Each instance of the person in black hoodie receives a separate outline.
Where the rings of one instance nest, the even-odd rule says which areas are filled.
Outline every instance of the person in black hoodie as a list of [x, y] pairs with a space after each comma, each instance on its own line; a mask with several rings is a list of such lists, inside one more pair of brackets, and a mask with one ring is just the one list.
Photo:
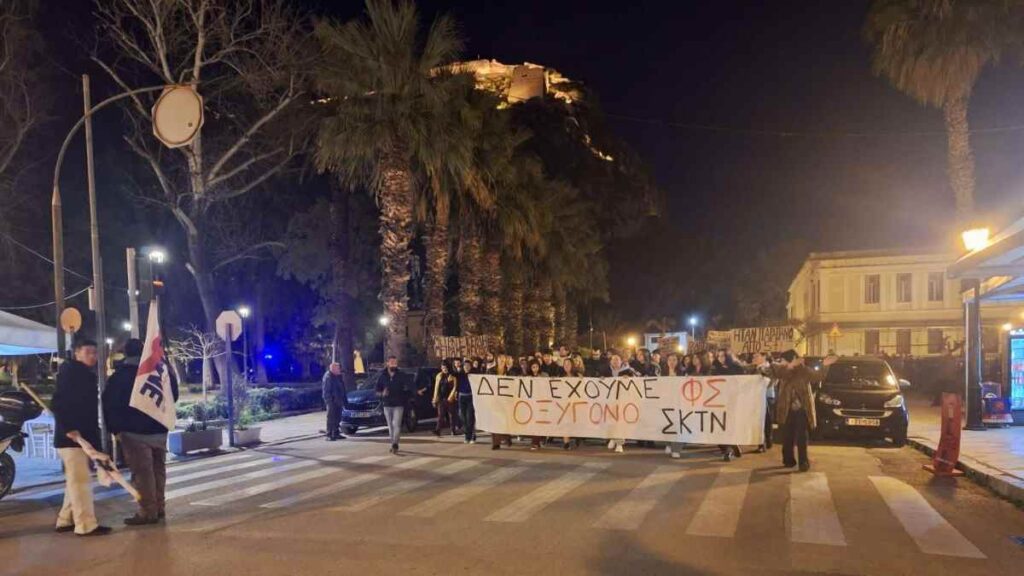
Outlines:
[[[110, 377], [102, 396], [104, 415], [109, 432], [117, 438], [123, 449], [128, 466], [132, 473], [132, 483], [140, 493], [139, 512], [123, 521], [127, 525], [144, 525], [157, 523], [165, 517], [166, 447], [168, 430], [159, 422], [140, 411], [130, 406], [130, 402], [144, 345], [139, 339], [128, 339], [124, 346], [125, 358]], [[170, 376], [173, 397], [176, 403], [179, 394], [177, 381], [172, 372]]]
[[99, 450], [102, 445], [99, 427], [98, 388], [96, 369], [97, 359], [97, 343], [90, 340], [80, 340], [73, 347], [74, 357], [62, 363], [58, 371], [56, 390], [52, 398], [51, 407], [55, 420], [54, 445], [64, 465], [66, 484], [63, 504], [56, 521], [56, 531], [61, 533], [74, 531], [78, 536], [94, 536], [110, 534], [111, 528], [97, 524], [91, 485], [90, 457], [76, 440], [81, 437]]

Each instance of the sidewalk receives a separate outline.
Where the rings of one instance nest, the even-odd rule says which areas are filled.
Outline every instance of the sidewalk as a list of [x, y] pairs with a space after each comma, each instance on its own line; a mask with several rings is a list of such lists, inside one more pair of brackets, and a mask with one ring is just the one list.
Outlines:
[[[320, 411], [257, 423], [261, 430], [261, 440], [263, 445], [306, 437], [318, 436], [325, 427], [325, 411]], [[12, 493], [48, 484], [64, 482], [60, 459], [29, 458], [12, 450], [11, 454], [15, 458], [16, 475]], [[214, 453], [201, 453], [180, 459], [168, 454], [168, 465], [180, 462], [235, 452], [239, 449], [228, 449], [227, 434], [225, 429], [222, 451]]]
[[[1013, 426], [1005, 428], [992, 428], [982, 431], [962, 430], [960, 455], [958, 467], [974, 480], [1013, 501], [1024, 504], [1024, 426]], [[908, 440], [910, 444], [930, 455], [937, 449], [940, 433], [940, 408], [932, 405], [924, 398], [908, 398], [911, 417], [911, 424], [908, 433]]]

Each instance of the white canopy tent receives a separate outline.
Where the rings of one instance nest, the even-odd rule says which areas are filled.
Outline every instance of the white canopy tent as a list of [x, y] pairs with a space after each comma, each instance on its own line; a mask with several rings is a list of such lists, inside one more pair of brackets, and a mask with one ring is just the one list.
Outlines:
[[56, 328], [6, 312], [0, 310], [0, 356], [16, 356], [56, 352]]

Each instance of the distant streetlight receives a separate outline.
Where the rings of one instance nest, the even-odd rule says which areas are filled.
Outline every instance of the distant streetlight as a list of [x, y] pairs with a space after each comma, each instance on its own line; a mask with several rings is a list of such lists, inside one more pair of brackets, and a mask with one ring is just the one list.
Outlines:
[[148, 253], [148, 258], [152, 263], [160, 265], [165, 263], [167, 259], [167, 254], [163, 249], [159, 248], [151, 248]]
[[694, 315], [689, 318], [688, 321], [690, 328], [690, 337], [696, 340], [696, 327], [698, 323], [698, 318]]
[[124, 321], [122, 324], [122, 329], [127, 332], [131, 332], [132, 328], [132, 323], [128, 321]]
[[971, 252], [977, 251], [983, 249], [988, 246], [989, 242], [990, 230], [987, 228], [976, 228], [967, 230], [962, 233], [962, 240], [965, 248]]
[[630, 347], [635, 347], [637, 343], [637, 339], [633, 336], [629, 336], [626, 341], [627, 345]]
[[251, 310], [249, 306], [245, 305], [240, 305], [236, 311], [242, 319], [243, 354], [243, 373], [246, 384], [248, 384], [249, 370], [249, 354], [247, 336], [246, 324], [245, 320], [248, 319], [251, 314]]
[[243, 306], [238, 307], [237, 311], [242, 318], [244, 319], [249, 317], [251, 313], [251, 309], [245, 305], [241, 305]]
[[384, 327], [388, 326], [390, 323], [390, 319], [387, 315], [383, 315], [379, 317], [379, 324]]
[[1010, 323], [1006, 323], [1002, 325], [1002, 330], [1005, 331], [1009, 332], [1009, 331], [1013, 330], [1013, 325]]
[[106, 338], [105, 341], [108, 347], [112, 346], [114, 342], [114, 339], [112, 338]]
[[678, 350], [676, 351], [680, 353], [684, 352], [684, 348], [682, 344], [678, 344], [676, 348]]

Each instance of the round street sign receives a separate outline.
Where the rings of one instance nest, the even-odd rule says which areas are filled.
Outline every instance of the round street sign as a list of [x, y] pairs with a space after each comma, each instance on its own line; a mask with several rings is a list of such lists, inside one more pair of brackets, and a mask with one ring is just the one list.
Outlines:
[[60, 324], [65, 333], [75, 333], [82, 327], [82, 317], [80, 312], [76, 308], [70, 307], [62, 311], [60, 318]]
[[202, 98], [196, 91], [192, 85], [175, 85], [166, 87], [161, 95], [152, 108], [153, 133], [166, 147], [175, 148], [187, 145], [197, 136], [203, 124], [204, 119]]
[[228, 328], [230, 325], [231, 339], [233, 341], [238, 339], [242, 332], [242, 318], [235, 310], [228, 310], [222, 312], [217, 318], [215, 323], [217, 335], [223, 340], [228, 340]]

